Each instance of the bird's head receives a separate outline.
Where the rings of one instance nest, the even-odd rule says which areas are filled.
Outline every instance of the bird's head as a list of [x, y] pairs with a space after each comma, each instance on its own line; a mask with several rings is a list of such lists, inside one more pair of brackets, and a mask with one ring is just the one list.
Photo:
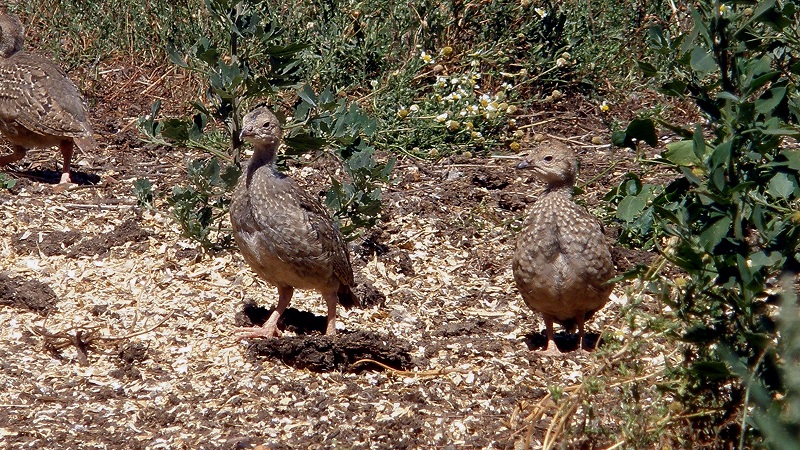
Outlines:
[[565, 145], [559, 142], [548, 142], [543, 144], [538, 148], [524, 156], [523, 160], [517, 165], [517, 169], [525, 169], [533, 171], [535, 176], [551, 187], [573, 184], [577, 175], [577, 160], [573, 151]]
[[272, 148], [276, 150], [282, 139], [282, 132], [280, 123], [276, 116], [266, 107], [260, 107], [245, 115], [242, 122], [242, 127], [240, 135], [240, 140], [251, 143], [257, 148]]
[[3, 13], [0, 17], [0, 57], [7, 58], [21, 50], [23, 45], [25, 32], [22, 24], [19, 19], [15, 16]]

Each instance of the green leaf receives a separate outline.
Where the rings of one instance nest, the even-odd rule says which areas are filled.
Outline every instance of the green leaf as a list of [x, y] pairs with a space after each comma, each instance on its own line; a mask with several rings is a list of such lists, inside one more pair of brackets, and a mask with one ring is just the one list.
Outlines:
[[617, 218], [626, 222], [631, 222], [640, 217], [647, 204], [648, 199], [642, 195], [631, 195], [623, 198], [620, 202], [617, 209], [616, 216]]
[[705, 157], [706, 145], [703, 134], [701, 126], [697, 123], [693, 136], [693, 150], [697, 158], [702, 161]]
[[784, 199], [789, 199], [798, 187], [797, 184], [797, 179], [786, 173], [779, 172], [772, 177], [773, 178], [769, 181], [767, 189], [769, 193], [774, 196]]
[[765, 251], [760, 251], [750, 255], [749, 262], [750, 268], [755, 272], [760, 271], [762, 267], [769, 267], [775, 265], [785, 259], [780, 252], [776, 251], [769, 252]]
[[693, 166], [698, 164], [701, 162], [697, 157], [693, 149], [693, 141], [683, 140], [684, 141], [673, 142], [666, 145], [666, 151], [661, 154], [667, 160], [678, 166]]
[[651, 64], [643, 61], [638, 61], [637, 63], [639, 68], [642, 72], [645, 77], [655, 77], [658, 73], [658, 69]]
[[620, 147], [626, 147], [626, 140], [627, 134], [623, 131], [616, 131], [612, 133], [612, 142], [615, 146]]
[[717, 70], [718, 68], [717, 64], [712, 55], [701, 47], [697, 46], [691, 51], [690, 67], [698, 73], [699, 78], [703, 78], [709, 74]]
[[739, 103], [741, 99], [737, 96], [733, 94], [726, 91], [720, 91], [716, 96], [717, 99], [733, 101], [735, 103]]
[[313, 90], [309, 85], [305, 84], [299, 91], [298, 89], [298, 95], [302, 100], [310, 105], [315, 108], [318, 106], [317, 97]]
[[658, 143], [658, 138], [657, 136], [654, 122], [650, 119], [634, 119], [628, 126], [625, 132], [628, 137], [643, 141], [652, 147], [655, 147]]
[[324, 138], [315, 137], [307, 133], [301, 133], [290, 137], [286, 137], [284, 140], [287, 146], [299, 151], [299, 154], [309, 150], [316, 150], [321, 148], [327, 144], [327, 142]]
[[704, 230], [700, 235], [697, 242], [707, 251], [712, 251], [727, 235], [731, 227], [732, 219], [727, 216], [723, 216], [718, 220]]
[[716, 168], [722, 166], [727, 166], [731, 155], [733, 141], [729, 140], [717, 145], [712, 153], [711, 160], [712, 167]]
[[800, 136], [800, 129], [796, 128], [797, 127], [784, 126], [784, 122], [783, 122], [777, 117], [772, 117], [772, 118], [763, 123], [763, 127], [761, 130], [761, 132], [767, 135], [786, 136]]
[[786, 166], [792, 170], [800, 171], [800, 150], [790, 150], [786, 149], [788, 150], [783, 150], [779, 153], [784, 156], [787, 160]]
[[786, 87], [777, 87], [768, 90], [762, 94], [760, 98], [755, 101], [755, 106], [757, 111], [763, 114], [771, 114], [778, 106], [784, 98], [786, 93]]
[[672, 96], [683, 96], [687, 89], [687, 83], [679, 80], [671, 80], [662, 84], [660, 90], [664, 94]]
[[185, 56], [181, 53], [180, 54], [178, 50], [171, 42], [167, 47], [167, 53], [169, 58], [171, 62], [179, 67], [186, 69], [189, 67], [185, 60]]
[[778, 79], [782, 72], [776, 71], [772, 71], [759, 76], [750, 82], [745, 84], [743, 87], [748, 95], [749, 94], [758, 90], [768, 83]]

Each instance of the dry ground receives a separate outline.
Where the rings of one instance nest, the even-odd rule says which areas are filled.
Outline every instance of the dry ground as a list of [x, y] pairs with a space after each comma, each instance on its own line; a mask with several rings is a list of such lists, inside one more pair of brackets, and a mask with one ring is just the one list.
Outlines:
[[[108, 68], [91, 88], [92, 116], [101, 146], [97, 154], [77, 155], [78, 187], [61, 193], [53, 190], [59, 160], [55, 151], [32, 151], [12, 175], [20, 181], [16, 188], [0, 192], [0, 438], [2, 448], [189, 448], [478, 448], [540, 448], [549, 433], [570, 448], [606, 448], [621, 440], [624, 419], [613, 413], [621, 386], [604, 386], [591, 402], [610, 405], [605, 412], [587, 418], [582, 381], [619, 356], [567, 351], [558, 358], [543, 357], [531, 350], [542, 344], [542, 320], [525, 307], [514, 286], [510, 265], [515, 229], [540, 188], [513, 170], [514, 159], [457, 157], [435, 163], [401, 159], [395, 174], [399, 182], [385, 194], [385, 221], [351, 246], [357, 281], [374, 288], [369, 306], [339, 313], [339, 337], [332, 341], [314, 334], [325, 306], [314, 292], [297, 292], [291, 306], [297, 309], [284, 342], [242, 343], [231, 337], [249, 302], [271, 308], [276, 290], [255, 278], [236, 251], [202, 255], [181, 233], [161, 201], [155, 211], [137, 207], [131, 182], [146, 175], [160, 190], [180, 181], [191, 153], [141, 144], [130, 121], [147, 112], [153, 99], [175, 88], [154, 71]], [[549, 123], [530, 130], [571, 140], [583, 161], [584, 202], [599, 216], [604, 210], [602, 196], [630, 169], [633, 152], [589, 144], [593, 136], [605, 136], [605, 129], [589, 104], [574, 99], [533, 115]], [[589, 325], [592, 336], [620, 346], [642, 335], [632, 335], [622, 308], [632, 300], [628, 283], [620, 283], [609, 303]], [[644, 375], [656, 381], [669, 350], [654, 342], [641, 364]], [[313, 189], [323, 189], [324, 178], [313, 165], [290, 167], [290, 174]], [[605, 427], [609, 431], [589, 439], [564, 433], [553, 419], [567, 415], [566, 429]], [[648, 256], [618, 248], [614, 258], [622, 270]], [[561, 386], [568, 395], [557, 403], [549, 398], [552, 386]], [[353, 362], [363, 357], [381, 360], [390, 368]], [[559, 346], [574, 350], [575, 342], [562, 335]], [[575, 408], [558, 412], [573, 399]]]

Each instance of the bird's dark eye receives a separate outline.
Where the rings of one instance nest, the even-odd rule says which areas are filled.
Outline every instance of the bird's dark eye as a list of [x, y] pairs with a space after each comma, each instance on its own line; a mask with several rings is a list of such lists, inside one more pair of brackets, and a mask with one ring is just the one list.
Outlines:
[[265, 128], [269, 126], [270, 124], [270, 122], [266, 122], [261, 126]]
[[544, 161], [549, 162], [553, 160], [553, 156], [549, 155], [548, 155], [543, 158]]

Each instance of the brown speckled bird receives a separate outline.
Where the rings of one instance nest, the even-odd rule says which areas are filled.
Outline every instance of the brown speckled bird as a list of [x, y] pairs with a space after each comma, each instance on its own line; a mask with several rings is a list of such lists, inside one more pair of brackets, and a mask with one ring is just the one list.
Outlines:
[[80, 93], [61, 68], [48, 60], [23, 50], [24, 28], [17, 17], [3, 13], [0, 17], [0, 131], [12, 144], [13, 154], [0, 157], [0, 167], [22, 159], [28, 148], [42, 148], [58, 146], [63, 156], [61, 183], [70, 183], [70, 165], [75, 143], [86, 152], [96, 146], [92, 129], [87, 119]]
[[275, 157], [282, 140], [282, 133], [279, 121], [269, 109], [262, 107], [252, 111], [243, 118], [241, 140], [254, 144], [254, 153], [239, 181], [234, 192], [230, 212], [235, 240], [245, 260], [258, 275], [278, 288], [278, 304], [263, 327], [238, 329], [240, 338], [279, 336], [278, 321], [288, 305], [295, 289], [312, 289], [321, 293], [327, 305], [327, 322], [326, 335], [334, 335], [337, 303], [347, 308], [359, 305], [359, 300], [350, 289], [354, 284], [352, 267], [343, 237], [320, 201], [303, 190], [290, 178], [278, 172], [275, 167]]
[[578, 328], [579, 349], [583, 349], [584, 322], [606, 304], [613, 286], [606, 283], [615, 273], [608, 243], [605, 241], [600, 222], [572, 200], [573, 187], [577, 174], [577, 160], [572, 150], [559, 142], [545, 144], [517, 166], [521, 169], [530, 169], [546, 185], [546, 189], [530, 208], [528, 215], [518, 236], [513, 262], [513, 274], [518, 288], [526, 304], [533, 310], [542, 314], [546, 325], [547, 346], [543, 353], [554, 355], [560, 354], [553, 340], [553, 321], [571, 329]]

